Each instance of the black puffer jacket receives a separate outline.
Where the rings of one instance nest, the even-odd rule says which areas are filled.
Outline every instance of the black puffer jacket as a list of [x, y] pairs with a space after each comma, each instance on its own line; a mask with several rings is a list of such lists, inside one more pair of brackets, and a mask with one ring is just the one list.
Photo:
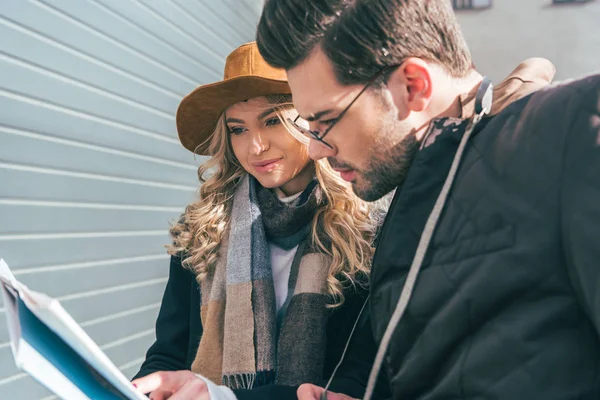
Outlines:
[[[497, 115], [485, 120], [468, 143], [449, 196], [431, 242], [405, 314], [395, 330], [384, 364], [394, 399], [508, 399], [600, 399], [600, 74], [539, 91], [512, 104]], [[393, 200], [375, 258], [372, 276], [371, 309], [375, 340], [379, 342], [397, 302], [427, 218], [440, 191], [464, 130], [464, 125], [449, 126], [417, 154], [406, 181]]]

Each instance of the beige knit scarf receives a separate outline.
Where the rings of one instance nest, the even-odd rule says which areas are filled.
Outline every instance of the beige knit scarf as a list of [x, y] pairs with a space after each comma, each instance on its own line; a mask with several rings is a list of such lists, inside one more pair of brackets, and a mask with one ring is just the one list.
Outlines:
[[[218, 261], [213, 271], [200, 282], [203, 333], [192, 369], [215, 382], [224, 384], [234, 389], [247, 389], [273, 383], [291, 385], [317, 381], [322, 378], [325, 350], [325, 326], [328, 315], [325, 290], [330, 258], [315, 251], [309, 240], [310, 223], [317, 209], [326, 203], [316, 180], [291, 205], [280, 202], [273, 193], [259, 185], [253, 178], [246, 176], [240, 182], [234, 196], [230, 228], [221, 245]], [[298, 247], [291, 269], [288, 287], [287, 309], [278, 331], [277, 324], [274, 289], [267, 241], [275, 242], [281, 247], [290, 249]]]

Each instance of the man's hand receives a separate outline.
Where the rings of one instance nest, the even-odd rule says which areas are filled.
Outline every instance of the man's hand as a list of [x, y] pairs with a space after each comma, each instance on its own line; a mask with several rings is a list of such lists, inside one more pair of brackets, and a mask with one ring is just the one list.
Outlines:
[[[309, 384], [303, 384], [298, 388], [297, 392], [298, 400], [320, 400], [320, 395], [324, 392], [324, 388], [315, 385]], [[328, 392], [327, 397], [328, 400], [357, 400], [343, 394]]]
[[131, 382], [143, 393], [151, 393], [150, 400], [210, 400], [208, 388], [204, 380], [203, 380], [190, 371], [160, 371], [138, 379]]

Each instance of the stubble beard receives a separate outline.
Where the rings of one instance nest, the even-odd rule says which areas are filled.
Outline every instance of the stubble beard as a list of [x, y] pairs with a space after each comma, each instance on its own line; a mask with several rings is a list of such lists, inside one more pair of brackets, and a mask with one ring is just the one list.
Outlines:
[[357, 196], [366, 201], [371, 202], [378, 200], [405, 182], [410, 166], [419, 147], [419, 143], [414, 132], [403, 132], [402, 126], [396, 117], [395, 111], [392, 107], [382, 115], [380, 128], [375, 134], [366, 167], [359, 171], [359, 178], [352, 184], [353, 190]]

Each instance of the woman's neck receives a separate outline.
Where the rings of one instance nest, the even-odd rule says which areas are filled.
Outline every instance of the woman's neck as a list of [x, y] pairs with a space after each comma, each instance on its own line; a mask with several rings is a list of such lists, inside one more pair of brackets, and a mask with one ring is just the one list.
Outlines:
[[315, 174], [315, 167], [314, 162], [309, 162], [305, 167], [302, 171], [301, 171], [292, 179], [278, 188], [282, 192], [287, 196], [292, 196], [301, 193], [309, 184], [312, 181]]

